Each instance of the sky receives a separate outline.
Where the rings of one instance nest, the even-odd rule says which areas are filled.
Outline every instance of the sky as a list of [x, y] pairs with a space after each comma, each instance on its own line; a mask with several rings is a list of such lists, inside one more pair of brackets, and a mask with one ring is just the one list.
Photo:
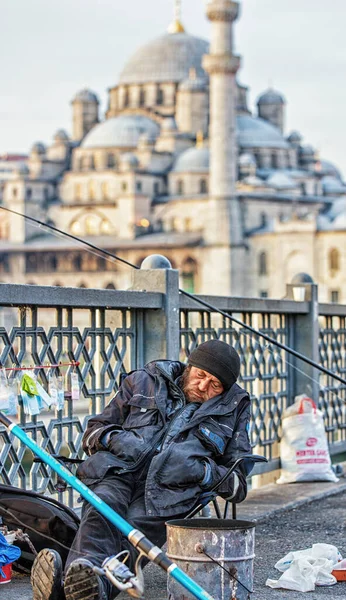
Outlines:
[[[2, 19], [0, 43], [0, 153], [27, 152], [35, 141], [50, 142], [55, 131], [61, 127], [71, 132], [71, 100], [78, 90], [87, 87], [98, 93], [103, 111], [106, 107], [108, 88], [116, 84], [124, 64], [138, 47], [163, 33], [172, 19], [174, 0], [0, 0]], [[243, 57], [238, 81], [249, 86], [249, 105], [254, 110], [256, 98], [270, 84], [285, 95], [286, 101], [286, 131], [299, 130], [305, 141], [321, 152], [321, 157], [332, 161], [346, 173], [344, 108], [346, 104], [346, 37], [344, 31], [346, 20], [346, 0], [241, 0], [241, 16], [235, 25], [236, 52]], [[205, 16], [205, 0], [182, 0], [183, 22], [188, 32], [209, 39], [210, 25]]]

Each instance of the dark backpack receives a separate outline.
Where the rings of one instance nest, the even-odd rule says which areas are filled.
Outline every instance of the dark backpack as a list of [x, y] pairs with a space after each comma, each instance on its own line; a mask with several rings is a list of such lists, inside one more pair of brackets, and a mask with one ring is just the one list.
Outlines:
[[[34, 492], [0, 484], [0, 516], [4, 525], [10, 530], [22, 529], [29, 537], [37, 552], [48, 547], [59, 551], [64, 565], [68, 552], [79, 526], [80, 519], [73, 510], [56, 500]], [[26, 541], [20, 542], [15, 541], [15, 545], [19, 546], [22, 552], [21, 557], [13, 565], [15, 570], [26, 573], [31, 570], [35, 555]]]

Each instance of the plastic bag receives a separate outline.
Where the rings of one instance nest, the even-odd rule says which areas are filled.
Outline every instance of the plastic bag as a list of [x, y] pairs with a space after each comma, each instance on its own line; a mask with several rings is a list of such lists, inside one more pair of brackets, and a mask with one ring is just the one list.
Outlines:
[[282, 426], [283, 432], [280, 444], [281, 475], [277, 482], [279, 484], [310, 481], [328, 481], [337, 482], [338, 479], [332, 469], [322, 413], [317, 408], [313, 400], [304, 396], [296, 397], [296, 403], [287, 409], [283, 415]]
[[328, 544], [319, 543], [306, 550], [291, 552], [277, 562], [275, 568], [283, 573], [278, 580], [267, 579], [266, 586], [273, 588], [281, 588], [304, 592], [313, 591], [316, 586], [330, 586], [337, 583], [336, 578], [331, 574], [334, 563], [342, 559], [341, 554], [335, 546]]
[[9, 544], [3, 534], [0, 533], [0, 572], [2, 577], [5, 577], [5, 575], [1, 568], [1, 567], [11, 563], [18, 559], [21, 554], [21, 550], [16, 546]]

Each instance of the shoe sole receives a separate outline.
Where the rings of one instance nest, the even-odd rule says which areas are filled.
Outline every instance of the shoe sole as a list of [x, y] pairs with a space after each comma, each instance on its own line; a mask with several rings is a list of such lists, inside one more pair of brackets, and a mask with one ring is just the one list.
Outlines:
[[62, 564], [60, 556], [54, 553], [48, 549], [44, 549], [39, 553], [38, 558], [34, 562], [31, 573], [31, 584], [33, 592], [33, 600], [63, 600], [62, 575]]
[[97, 576], [94, 572], [91, 567], [81, 564], [72, 565], [69, 568], [67, 572], [64, 584], [64, 589], [66, 600], [98, 600], [102, 598], [100, 591], [99, 581]]

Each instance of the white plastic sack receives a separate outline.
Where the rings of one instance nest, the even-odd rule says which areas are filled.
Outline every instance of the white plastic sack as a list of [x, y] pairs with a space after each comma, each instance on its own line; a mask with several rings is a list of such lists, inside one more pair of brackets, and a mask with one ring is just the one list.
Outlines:
[[320, 543], [322, 544], [314, 544], [311, 548], [300, 551], [290, 552], [276, 563], [275, 568], [284, 573], [278, 580], [267, 579], [266, 586], [273, 588], [280, 588], [304, 592], [314, 591], [315, 586], [330, 586], [336, 584], [337, 580], [331, 573], [334, 567], [334, 564], [342, 559], [341, 554], [334, 545]]
[[284, 412], [282, 422], [282, 436], [280, 444], [280, 454], [282, 471], [280, 477], [277, 481], [278, 484], [312, 481], [325, 481], [338, 482], [337, 478], [331, 467], [331, 463], [322, 414], [311, 399], [302, 396], [297, 398], [295, 403]]

